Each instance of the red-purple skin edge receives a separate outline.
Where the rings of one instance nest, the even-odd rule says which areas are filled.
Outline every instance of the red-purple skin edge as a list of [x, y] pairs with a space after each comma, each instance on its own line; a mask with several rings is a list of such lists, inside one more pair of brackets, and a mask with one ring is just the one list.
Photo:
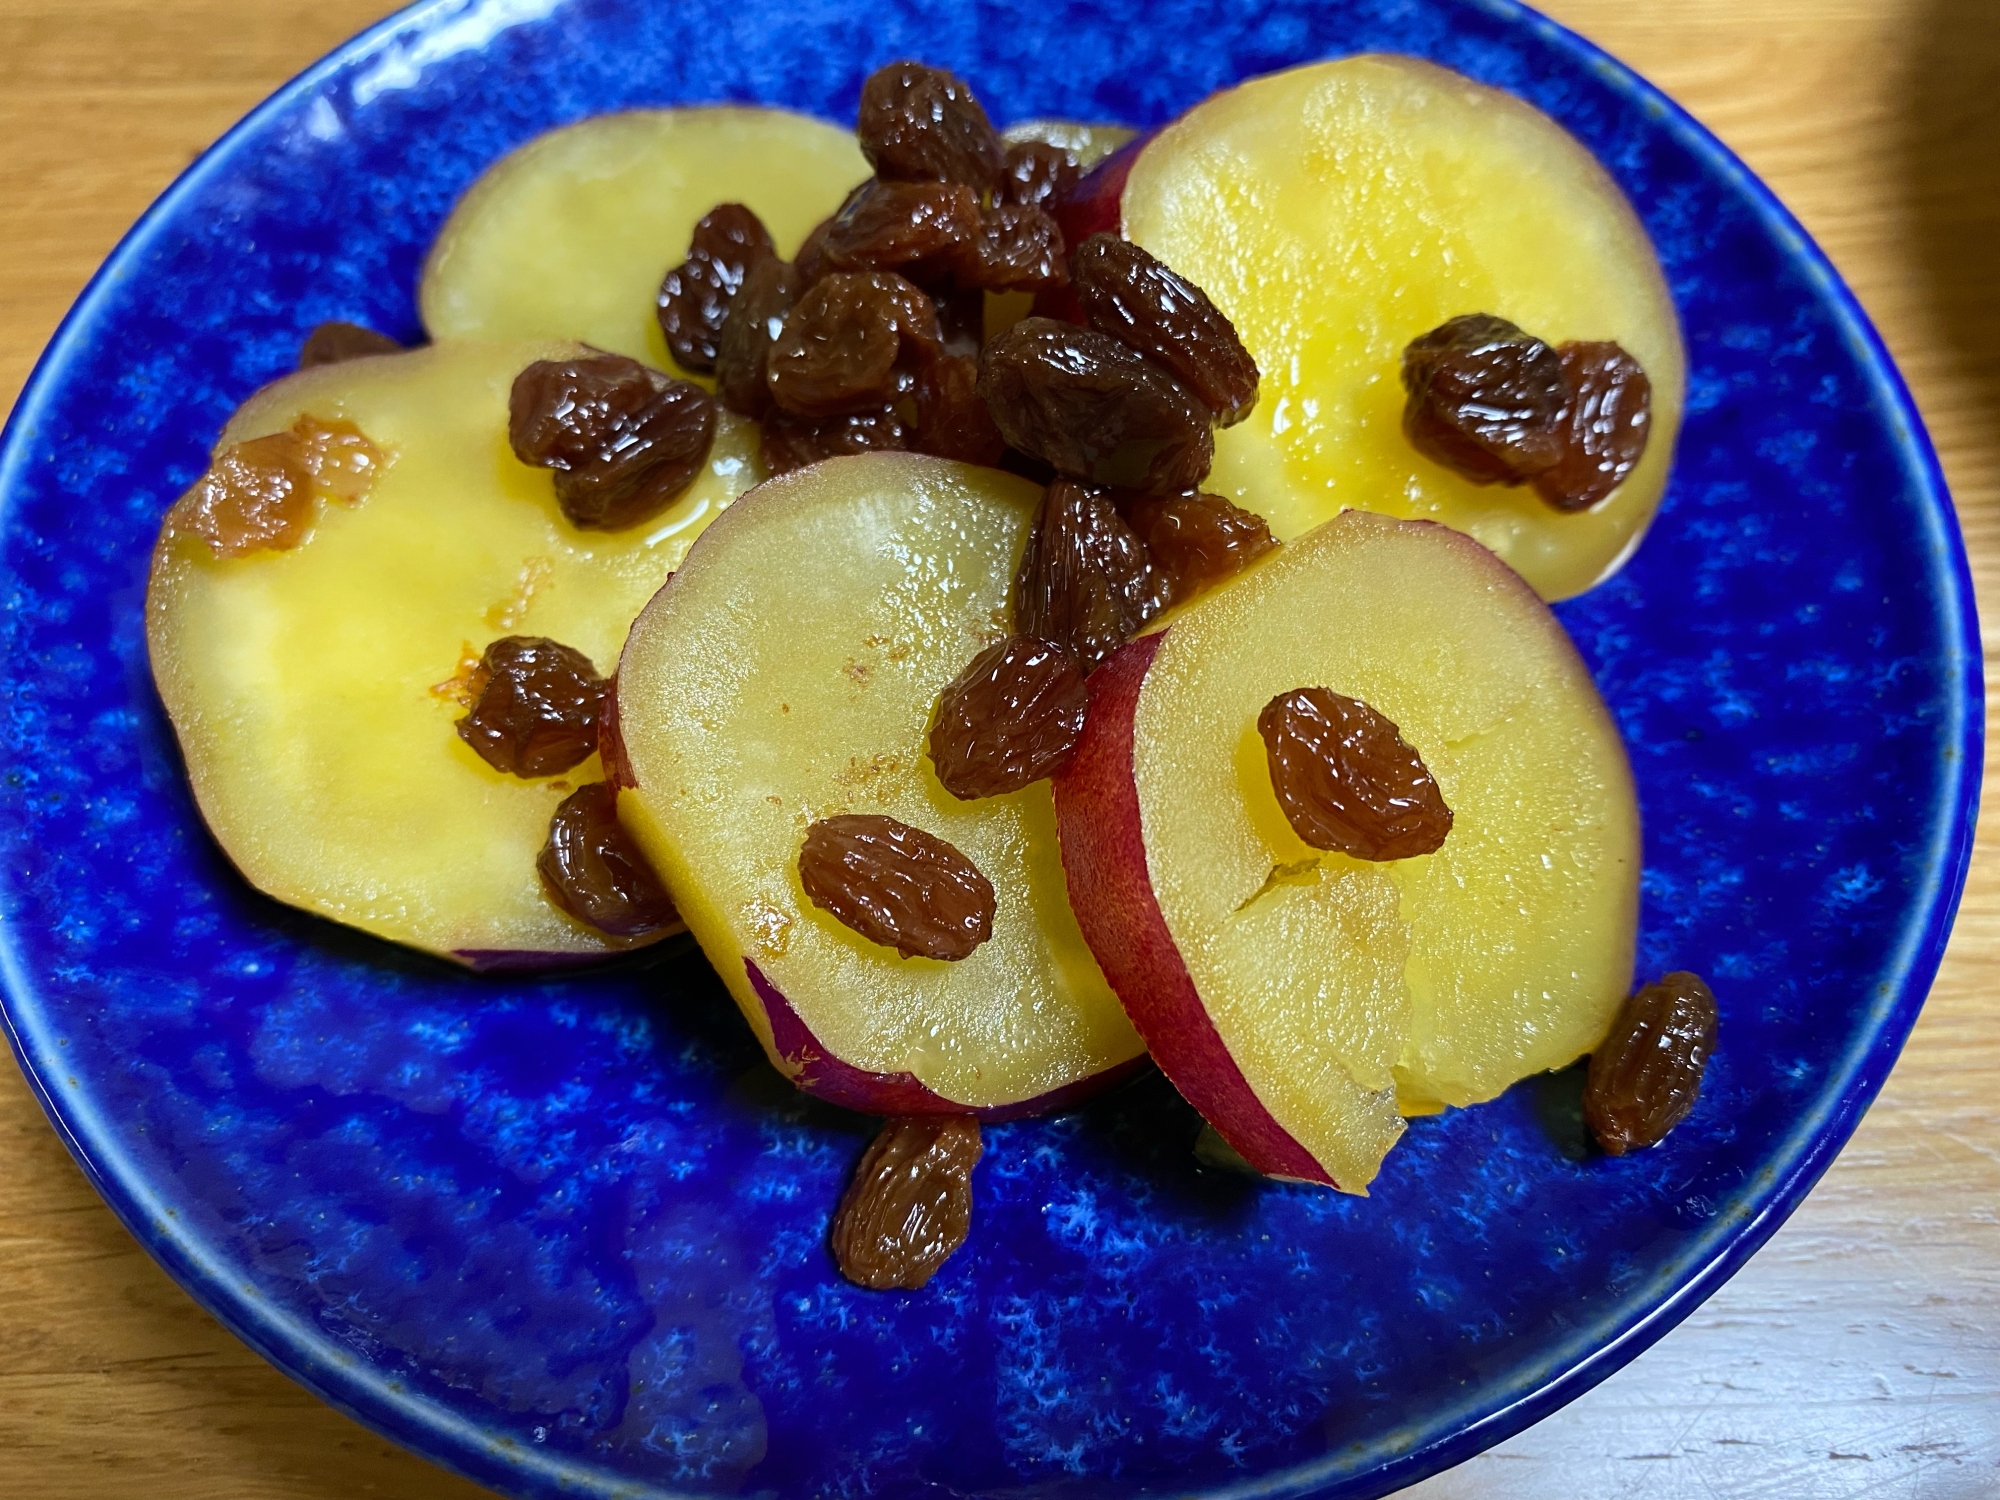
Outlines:
[[1141, 835], [1141, 820], [1132, 755], [1134, 717], [1146, 674], [1168, 631], [1130, 641], [1105, 661], [1089, 678], [1090, 704], [1082, 738], [1071, 760], [1053, 782], [1059, 845], [1071, 903], [1086, 941], [1157, 1064], [1179, 1091], [1251, 1166], [1263, 1174], [1337, 1187], [1325, 1168], [1279, 1124], [1250, 1087], [1213, 1024], [1157, 905]]
[[[1121, 199], [1129, 173], [1142, 149], [1158, 134], [1156, 129], [1136, 138], [1105, 157], [1076, 183], [1069, 193], [1049, 210], [1062, 233], [1064, 245], [1071, 250], [1092, 234], [1103, 232], [1122, 237]], [[1088, 321], [1073, 290], [1066, 284], [1037, 293], [1032, 314], [1081, 325]]]
[[885, 1073], [862, 1070], [833, 1057], [783, 995], [748, 957], [744, 965], [750, 983], [764, 1009], [782, 1071], [802, 1091], [834, 1105], [877, 1116], [943, 1114], [972, 1115], [989, 1124], [1064, 1109], [1137, 1073], [1148, 1061], [1143, 1053], [1092, 1075], [1030, 1099], [1000, 1106], [970, 1108], [937, 1095], [908, 1072]]

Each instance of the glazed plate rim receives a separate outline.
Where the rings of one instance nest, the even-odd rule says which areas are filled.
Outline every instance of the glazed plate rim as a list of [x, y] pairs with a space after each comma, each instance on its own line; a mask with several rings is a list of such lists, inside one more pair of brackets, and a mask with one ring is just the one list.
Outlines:
[[[1517, 1433], [1602, 1380], [1650, 1346], [1722, 1285], [1797, 1207], [1845, 1142], [1892, 1067], [1939, 966], [1966, 877], [1978, 804], [1984, 732], [1981, 655], [1969, 567], [1942, 472], [1909, 392], [1859, 303], [1789, 211], [1733, 153], [1669, 98], [1599, 48], [1513, 0], [1456, 0], [1457, 4], [1526, 30], [1638, 106], [1744, 203], [1829, 310], [1866, 375], [1875, 404], [1890, 426], [1924, 532], [1928, 579], [1948, 657], [1942, 677], [1958, 685], [1949, 702], [1926, 882], [1909, 903], [1897, 949], [1845, 1056], [1808, 1112], [1768, 1158], [1741, 1214], [1718, 1213], [1674, 1284], [1636, 1288], [1621, 1303], [1631, 1314], [1602, 1339], [1603, 1326], [1581, 1329], [1531, 1375], [1514, 1380], [1505, 1404], [1413, 1444], [1368, 1476], [1367, 1493], [1383, 1494], [1443, 1469]], [[599, 1495], [634, 1494], [631, 1482], [594, 1463], [514, 1443], [418, 1394], [238, 1278], [203, 1237], [184, 1226], [63, 1066], [60, 1048], [9, 923], [0, 934], [0, 1018], [28, 1081], [71, 1154], [123, 1223], [186, 1291], [268, 1361], [343, 1412], [445, 1467], [484, 1483], [519, 1481]], [[498, 37], [514, 22], [547, 19], [561, 5], [502, 0], [421, 0], [350, 39], [269, 96], [191, 164], [130, 229], [77, 299], [36, 366], [0, 438], [0, 528], [7, 526], [40, 417], [84, 352], [101, 337], [108, 288], [141, 270], [156, 237], [188, 200], [255, 146], [266, 127], [333, 75], [365, 58], [414, 41], [489, 5], [499, 14]], [[1216, 1499], [1311, 1494], [1341, 1477], [1344, 1454], [1336, 1449], [1311, 1462], [1210, 1489]]]

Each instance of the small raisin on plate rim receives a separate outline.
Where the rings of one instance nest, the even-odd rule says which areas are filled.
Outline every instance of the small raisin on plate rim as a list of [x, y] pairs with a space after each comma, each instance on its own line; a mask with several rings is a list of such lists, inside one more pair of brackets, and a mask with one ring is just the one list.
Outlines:
[[971, 1174], [983, 1152], [979, 1121], [970, 1115], [899, 1116], [886, 1120], [857, 1166], [830, 1225], [829, 1243], [844, 1277], [873, 1290], [920, 1289], [967, 1239], [971, 1216]]
[[1694, 1106], [1717, 1035], [1718, 1013], [1714, 994], [1698, 975], [1678, 970], [1635, 992], [1624, 1002], [1605, 1040], [1591, 1056], [1584, 1099], [1584, 1117], [1601, 1148], [1612, 1157], [1656, 1144], [1687, 1117]]

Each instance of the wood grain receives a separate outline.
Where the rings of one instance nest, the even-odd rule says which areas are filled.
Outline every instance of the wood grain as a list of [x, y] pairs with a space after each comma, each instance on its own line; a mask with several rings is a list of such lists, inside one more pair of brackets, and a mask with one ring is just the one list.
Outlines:
[[[1987, 1500], [2000, 1495], [2000, 1004], [2000, 872], [1987, 819], [1951, 950], [1925, 1013], [1882, 1097], [1818, 1190], [1771, 1244], [1707, 1306], [1623, 1372], [1520, 1438], [1406, 1493], [1425, 1500], [1645, 1500], [1709, 1494], [1777, 1500]], [[1958, 500], [1991, 647], [2000, 624], [2000, 23], [1994, 0], [1555, 0], [1548, 9], [1664, 86], [1746, 158], [1823, 243], [1878, 323], [1923, 408]], [[92, 1193], [11, 1068], [0, 1074], [0, 1494], [83, 1500], [143, 1495], [155, 1500], [457, 1500], [485, 1493], [387, 1445], [271, 1370], [200, 1311], [146, 1258]], [[278, 83], [388, 8], [370, 0], [0, 0], [0, 399], [10, 403], [66, 307], [126, 226], [203, 147]]]

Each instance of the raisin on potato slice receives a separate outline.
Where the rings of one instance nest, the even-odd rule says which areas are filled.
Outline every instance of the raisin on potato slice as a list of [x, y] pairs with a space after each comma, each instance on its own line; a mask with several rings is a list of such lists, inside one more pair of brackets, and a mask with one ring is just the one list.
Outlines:
[[1310, 846], [1370, 861], [1396, 860], [1430, 853], [1441, 847], [1452, 826], [1452, 814], [1420, 754], [1403, 740], [1395, 724], [1368, 704], [1315, 685], [1277, 695], [1265, 706], [1257, 721], [1277, 799], [1296, 833]]
[[884, 408], [828, 418], [809, 418], [774, 408], [766, 418], [762, 427], [760, 454], [766, 473], [774, 477], [827, 458], [877, 451], [909, 451], [911, 432], [894, 409]]
[[1591, 1056], [1584, 1098], [1585, 1119], [1602, 1149], [1613, 1156], [1657, 1144], [1692, 1111], [1715, 1040], [1718, 1020], [1715, 996], [1697, 974], [1678, 970], [1639, 990], [1626, 999], [1606, 1039]]
[[550, 901], [576, 920], [613, 936], [637, 937], [669, 927], [678, 920], [677, 910], [652, 868], [616, 816], [616, 789], [601, 782], [584, 785], [564, 799], [551, 819], [547, 840], [537, 859], [537, 870]]
[[1420, 453], [1477, 484], [1519, 484], [1554, 466], [1563, 456], [1562, 416], [1568, 394], [1558, 351], [1504, 319], [1482, 313], [1456, 317], [1412, 342], [1403, 354], [1402, 379], [1408, 396], [1404, 414], [1404, 433]]
[[787, 315], [767, 357], [767, 386], [775, 404], [796, 415], [819, 418], [878, 409], [914, 392], [941, 352], [942, 336], [931, 299], [902, 277], [884, 273], [846, 273], [827, 276], [803, 294]]
[[1081, 737], [1089, 698], [1083, 673], [1070, 653], [1051, 642], [1017, 634], [981, 652], [941, 694], [929, 739], [929, 752], [940, 784], [955, 798], [968, 800], [1011, 793], [1054, 774], [1067, 763]]
[[509, 439], [522, 463], [555, 470], [555, 494], [565, 518], [582, 529], [621, 530], [650, 519], [675, 501], [699, 475], [706, 463], [716, 426], [716, 402], [705, 390], [621, 355], [597, 354], [576, 359], [534, 362], [517, 376], [510, 393]]
[[755, 262], [775, 255], [775, 247], [766, 227], [754, 212], [741, 204], [725, 203], [712, 210], [695, 224], [686, 261], [667, 272], [657, 296], [657, 318], [672, 356], [683, 369], [705, 373], [714, 370], [721, 332], [732, 302]]
[[1049, 486], [1014, 583], [1012, 597], [1015, 629], [1019, 634], [1054, 643], [1068, 652], [1087, 673], [1165, 608], [1167, 588], [1146, 547], [1121, 516], [1107, 491], [1060, 479]]
[[952, 961], [963, 960], [990, 937], [996, 897], [989, 881], [955, 846], [933, 834], [880, 814], [842, 814], [816, 821], [807, 831], [797, 866], [808, 900], [869, 941], [894, 949], [903, 956]]
[[1222, 496], [1198, 493], [1179, 495], [1142, 495], [1130, 498], [1124, 511], [1136, 534], [1146, 543], [1154, 566], [1166, 582], [1166, 602], [1178, 606], [1236, 574], [1279, 546], [1262, 517], [1238, 507]]
[[1538, 496], [1554, 509], [1567, 513], [1586, 510], [1611, 495], [1643, 457], [1650, 433], [1650, 381], [1637, 361], [1615, 342], [1569, 342], [1558, 348], [1567, 397], [1562, 416], [1563, 454], [1553, 466], [1536, 475], [1532, 483]]
[[886, 1120], [859, 1163], [830, 1225], [830, 1246], [843, 1275], [855, 1284], [875, 1290], [915, 1289], [924, 1285], [968, 1236], [971, 1212], [971, 1175], [983, 1151], [978, 1119], [968, 1115], [899, 1116]]
[[714, 368], [717, 393], [724, 407], [751, 418], [762, 418], [772, 405], [768, 384], [769, 354], [783, 329], [784, 321], [804, 289], [804, 280], [794, 265], [771, 256], [751, 266], [730, 305], [718, 337]]
[[609, 686], [583, 653], [546, 637], [507, 636], [488, 644], [468, 684], [469, 712], [455, 724], [458, 734], [482, 759], [499, 771], [525, 778], [553, 776], [585, 760], [597, 748], [599, 715]]

